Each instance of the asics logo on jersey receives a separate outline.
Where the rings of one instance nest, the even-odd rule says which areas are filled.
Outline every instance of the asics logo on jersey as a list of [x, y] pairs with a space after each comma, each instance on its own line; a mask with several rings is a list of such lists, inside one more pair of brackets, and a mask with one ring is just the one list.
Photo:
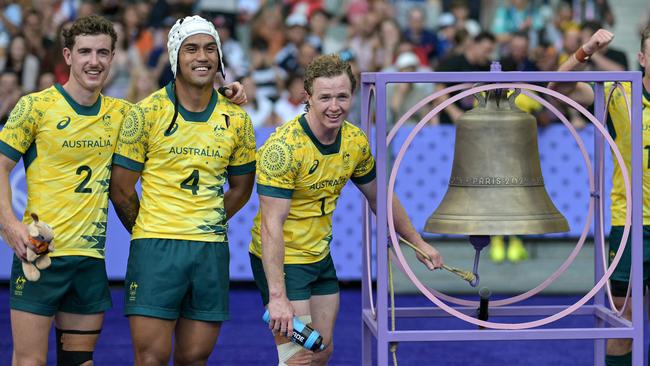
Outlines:
[[174, 123], [171, 129], [167, 129], [164, 133], [164, 136], [168, 136], [167, 137], [172, 135], [177, 131], [178, 127], [178, 123], [174, 122]]
[[65, 118], [57, 123], [57, 129], [62, 130], [66, 128], [70, 123], [71, 122], [71, 118], [69, 117], [65, 117]]
[[308, 174], [312, 174], [318, 168], [319, 164], [319, 160], [314, 160], [313, 164], [312, 165], [309, 170]]
[[230, 125], [230, 116], [226, 114], [222, 114], [225, 120], [226, 127], [227, 129]]

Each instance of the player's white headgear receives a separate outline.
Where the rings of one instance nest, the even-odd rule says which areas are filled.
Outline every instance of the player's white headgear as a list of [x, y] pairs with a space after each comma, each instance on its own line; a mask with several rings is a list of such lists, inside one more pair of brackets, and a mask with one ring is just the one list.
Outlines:
[[168, 49], [169, 59], [172, 71], [175, 78], [177, 73], [177, 64], [179, 51], [182, 44], [185, 39], [193, 35], [200, 34], [208, 34], [214, 38], [218, 48], [221, 75], [225, 77], [225, 71], [223, 61], [223, 55], [219, 36], [213, 24], [200, 16], [194, 15], [179, 19], [176, 22], [169, 32], [167, 45]]

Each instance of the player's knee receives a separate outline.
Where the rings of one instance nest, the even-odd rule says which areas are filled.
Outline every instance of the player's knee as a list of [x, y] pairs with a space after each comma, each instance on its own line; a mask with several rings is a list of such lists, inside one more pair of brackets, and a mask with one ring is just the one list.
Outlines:
[[38, 366], [45, 366], [47, 362], [47, 358], [46, 355], [22, 354], [14, 351], [12, 365]]
[[93, 352], [101, 330], [84, 331], [76, 330], [64, 330], [56, 328], [57, 350], [57, 366], [88, 366], [93, 365]]
[[327, 365], [329, 360], [331, 357], [333, 353], [334, 347], [333, 343], [330, 343], [325, 349], [319, 352], [314, 353], [313, 358], [314, 364], [319, 365]]
[[626, 354], [632, 351], [632, 339], [609, 339], [607, 342], [606, 353], [609, 355], [617, 355]]
[[180, 365], [204, 365], [207, 361], [211, 353], [211, 349], [204, 349], [200, 347], [192, 347], [188, 349], [187, 347], [181, 348], [176, 348], [174, 352], [174, 363]]

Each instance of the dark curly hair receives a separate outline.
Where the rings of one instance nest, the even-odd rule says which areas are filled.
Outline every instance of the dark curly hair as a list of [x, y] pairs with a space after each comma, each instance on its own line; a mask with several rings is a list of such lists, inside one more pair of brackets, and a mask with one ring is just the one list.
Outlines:
[[73, 46], [74, 46], [76, 37], [82, 35], [99, 35], [103, 34], [108, 35], [111, 39], [111, 50], [114, 50], [117, 39], [117, 34], [114, 29], [112, 22], [103, 17], [94, 15], [83, 17], [76, 20], [72, 25], [72, 26], [62, 31], [63, 39], [63, 43], [64, 47], [72, 50]]
[[338, 76], [346, 73], [351, 83], [351, 92], [353, 91], [356, 85], [356, 78], [352, 71], [349, 62], [344, 61], [337, 55], [331, 54], [329, 55], [322, 55], [315, 58], [307, 67], [305, 72], [304, 87], [305, 91], [310, 95], [312, 95], [313, 89], [313, 83], [316, 78], [321, 77], [325, 77], [329, 78]]

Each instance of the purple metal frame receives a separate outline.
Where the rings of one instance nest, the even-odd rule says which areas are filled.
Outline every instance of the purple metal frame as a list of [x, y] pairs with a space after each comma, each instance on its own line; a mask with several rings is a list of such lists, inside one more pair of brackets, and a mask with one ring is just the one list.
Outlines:
[[[632, 364], [639, 365], [643, 363], [643, 307], [642, 284], [643, 275], [642, 262], [642, 183], [641, 179], [642, 159], [642, 88], [640, 72], [500, 72], [448, 73], [435, 72], [431, 73], [363, 73], [361, 78], [362, 124], [366, 132], [370, 133], [371, 97], [375, 100], [375, 140], [378, 190], [376, 220], [376, 236], [371, 239], [369, 223], [373, 221], [367, 204], [364, 209], [363, 268], [370, 268], [372, 260], [370, 246], [374, 238], [376, 245], [376, 310], [372, 297], [372, 279], [369, 271], [362, 272], [362, 365], [371, 365], [373, 357], [372, 338], [376, 337], [377, 345], [375, 352], [377, 365], [388, 365], [388, 351], [390, 342], [421, 341], [503, 340], [594, 339], [595, 352], [594, 366], [604, 366], [605, 338], [628, 338], [633, 339]], [[604, 81], [630, 82], [632, 86], [631, 104], [632, 114], [631, 235], [632, 239], [632, 304], [633, 316], [631, 322], [618, 317], [606, 305], [605, 291], [601, 289], [594, 298], [593, 305], [582, 305], [572, 315], [591, 316], [596, 320], [594, 326], [589, 328], [535, 328], [519, 330], [476, 329], [426, 330], [389, 330], [388, 290], [388, 197], [393, 193], [387, 191], [388, 174], [387, 170], [386, 87], [388, 83], [533, 83], [550, 81], [595, 82], [595, 117], [602, 122], [604, 118]], [[549, 316], [563, 310], [567, 306], [505, 306], [491, 309], [491, 316]], [[603, 189], [603, 161], [604, 137], [595, 133], [594, 160], [595, 191], [593, 197], [597, 208], [602, 205]], [[604, 276], [602, 252], [600, 210], [595, 209], [594, 219], [595, 282]], [[451, 317], [449, 313], [437, 307], [415, 308], [396, 308], [396, 317]], [[474, 314], [476, 308], [454, 307], [453, 309], [464, 314]]]

